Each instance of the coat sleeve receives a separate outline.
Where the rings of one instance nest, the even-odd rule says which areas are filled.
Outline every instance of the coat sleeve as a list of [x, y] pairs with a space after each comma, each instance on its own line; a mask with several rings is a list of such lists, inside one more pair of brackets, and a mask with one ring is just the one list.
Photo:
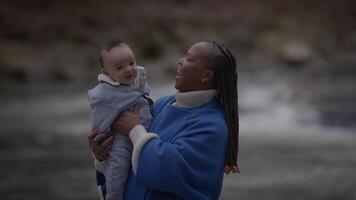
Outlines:
[[138, 164], [137, 173], [137, 180], [148, 187], [158, 190], [174, 193], [182, 197], [187, 197], [187, 199], [204, 199], [204, 194], [199, 193], [223, 176], [223, 170], [225, 157], [225, 153], [227, 141], [227, 128], [225, 122], [219, 123], [216, 121], [207, 121], [193, 124], [181, 133], [179, 133], [180, 137], [175, 139], [172, 143], [164, 142], [157, 138], [149, 141], [142, 149]]

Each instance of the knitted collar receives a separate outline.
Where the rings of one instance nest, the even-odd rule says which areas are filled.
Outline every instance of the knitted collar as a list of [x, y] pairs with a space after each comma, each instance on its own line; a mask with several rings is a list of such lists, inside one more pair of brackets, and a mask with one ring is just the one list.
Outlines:
[[105, 82], [111, 84], [109, 85], [118, 86], [120, 85], [120, 83], [113, 80], [108, 76], [105, 74], [102, 73], [98, 75], [98, 81], [101, 82]]
[[173, 103], [173, 105], [184, 108], [190, 108], [197, 107], [203, 104], [208, 102], [217, 94], [217, 90], [213, 90], [215, 89], [211, 90], [203, 90], [197, 91], [183, 92], [185, 93], [178, 92], [175, 94], [176, 100], [177, 101]]

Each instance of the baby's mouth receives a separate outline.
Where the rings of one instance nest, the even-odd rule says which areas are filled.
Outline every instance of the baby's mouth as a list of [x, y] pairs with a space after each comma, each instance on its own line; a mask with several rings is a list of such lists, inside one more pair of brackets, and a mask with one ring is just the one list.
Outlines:
[[134, 78], [134, 75], [132, 74], [125, 77], [125, 78], [129, 79]]

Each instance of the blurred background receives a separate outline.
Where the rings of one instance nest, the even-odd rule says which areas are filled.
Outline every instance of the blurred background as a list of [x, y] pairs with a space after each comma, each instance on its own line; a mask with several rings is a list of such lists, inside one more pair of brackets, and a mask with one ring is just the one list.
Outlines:
[[0, 189], [1, 199], [50, 199], [54, 200], [97, 199], [93, 164], [86, 137], [89, 131], [89, 113], [86, 98], [86, 91], [95, 85], [99, 67], [97, 56], [103, 42], [118, 37], [124, 38], [134, 50], [138, 63], [148, 69], [153, 99], [174, 93], [174, 78], [176, 71], [176, 62], [193, 43], [203, 40], [215, 40], [221, 42], [233, 51], [237, 58], [239, 70], [240, 144], [239, 164], [242, 174], [225, 176], [221, 200], [242, 199], [280, 199], [347, 200], [356, 199], [355, 185], [356, 181], [356, 100], [356, 2], [352, 0], [271, 0], [259, 1], [255, 0], [205, 1], [173, 0], [134, 1], [124, 0], [109, 1], [79, 0], [0, 0]]

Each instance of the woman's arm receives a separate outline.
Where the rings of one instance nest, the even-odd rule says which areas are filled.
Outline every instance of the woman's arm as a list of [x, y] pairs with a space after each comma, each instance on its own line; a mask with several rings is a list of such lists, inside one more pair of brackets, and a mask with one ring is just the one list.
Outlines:
[[113, 138], [112, 136], [103, 141], [101, 144], [98, 144], [98, 141], [101, 141], [105, 136], [105, 134], [101, 133], [99, 133], [99, 130], [94, 130], [88, 137], [88, 141], [89, 147], [93, 154], [95, 159], [95, 168], [102, 172], [104, 168], [105, 162], [108, 156], [108, 153], [112, 147], [113, 143]]
[[132, 141], [133, 145], [132, 159], [131, 160], [134, 173], [136, 173], [136, 171], [138, 163], [140, 153], [144, 145], [150, 140], [154, 138], [158, 138], [157, 134], [152, 133], [148, 133], [142, 125], [140, 125], [140, 118], [139, 113], [140, 109], [138, 105], [134, 110], [133, 113], [124, 113], [120, 114], [112, 124], [112, 129], [116, 130], [122, 134], [130, 137], [131, 141]]

